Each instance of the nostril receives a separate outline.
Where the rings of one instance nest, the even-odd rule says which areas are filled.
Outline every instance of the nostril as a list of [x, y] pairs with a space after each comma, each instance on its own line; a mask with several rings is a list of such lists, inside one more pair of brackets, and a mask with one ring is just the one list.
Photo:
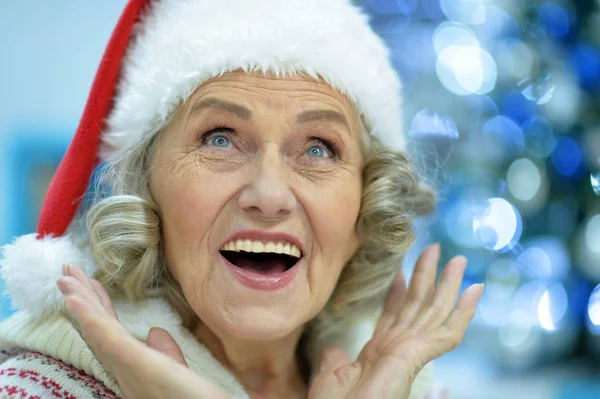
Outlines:
[[251, 183], [242, 190], [238, 199], [238, 203], [241, 209], [253, 217], [270, 218], [281, 218], [286, 216], [293, 212], [296, 207], [297, 201], [286, 180], [282, 178], [279, 174], [275, 175], [268, 173], [261, 172], [253, 179]]
[[257, 206], [248, 207], [243, 209], [244, 212], [250, 216], [257, 219], [270, 220], [278, 220], [286, 217], [291, 214], [291, 211], [285, 209], [271, 210], [263, 208]]

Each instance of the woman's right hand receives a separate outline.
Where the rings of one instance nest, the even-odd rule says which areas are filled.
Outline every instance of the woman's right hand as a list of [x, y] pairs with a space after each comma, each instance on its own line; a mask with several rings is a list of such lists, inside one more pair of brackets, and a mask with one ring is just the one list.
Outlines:
[[126, 399], [179, 398], [216, 399], [227, 399], [227, 396], [211, 383], [189, 369], [186, 364], [181, 350], [169, 333], [163, 329], [155, 328], [150, 330], [146, 345], [134, 338], [119, 322], [111, 300], [103, 286], [97, 280], [90, 280], [80, 267], [66, 264], [63, 268], [63, 276], [56, 282], [65, 299], [65, 307], [78, 323], [85, 341], [104, 367], [116, 380], [120, 388], [122, 397]]

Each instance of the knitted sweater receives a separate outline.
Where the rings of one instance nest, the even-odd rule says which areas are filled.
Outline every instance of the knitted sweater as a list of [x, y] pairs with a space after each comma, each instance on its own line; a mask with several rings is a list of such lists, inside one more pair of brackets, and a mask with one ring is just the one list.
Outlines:
[[2, 351], [0, 355], [0, 362], [4, 362], [0, 366], [0, 398], [18, 399], [50, 398], [73, 399], [77, 398], [116, 399], [117, 395], [98, 380], [72, 366], [68, 365], [53, 358], [36, 352], [15, 350], [14, 352]]
[[[67, 398], [89, 399], [112, 398], [119, 396], [119, 388], [115, 381], [104, 369], [88, 347], [78, 331], [68, 318], [63, 313], [56, 313], [41, 319], [26, 311], [20, 311], [0, 324], [0, 350], [3, 356], [0, 360], [0, 399]], [[233, 399], [245, 399], [249, 398], [239, 383], [183, 325], [178, 314], [164, 300], [155, 299], [136, 304], [116, 301], [115, 306], [121, 322], [131, 334], [142, 341], [146, 340], [150, 327], [161, 327], [168, 331], [178, 343], [190, 368], [212, 382]], [[424, 399], [430, 388], [431, 367], [426, 367], [419, 375], [414, 383], [410, 399]]]

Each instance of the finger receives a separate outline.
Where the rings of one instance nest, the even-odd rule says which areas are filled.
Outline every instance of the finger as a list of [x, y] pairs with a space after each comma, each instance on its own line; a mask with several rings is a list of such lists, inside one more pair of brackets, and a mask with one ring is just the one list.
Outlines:
[[167, 356], [180, 364], [187, 366], [184, 356], [179, 346], [171, 335], [164, 329], [155, 327], [150, 329], [147, 340], [147, 346]]
[[73, 278], [80, 282], [82, 287], [86, 290], [86, 295], [89, 295], [92, 299], [95, 295], [95, 290], [93, 286], [85, 273], [82, 269], [75, 265], [65, 264], [63, 267], [63, 276]]
[[442, 326], [448, 331], [455, 334], [459, 334], [461, 339], [473, 317], [478, 303], [483, 293], [483, 284], [474, 284], [467, 288], [460, 296], [454, 308]]
[[85, 306], [87, 310], [85, 316], [94, 317], [100, 319], [106, 319], [114, 321], [118, 324], [118, 318], [104, 307], [96, 293], [90, 293], [88, 289], [78, 280], [70, 276], [66, 276], [59, 279], [57, 282], [59, 289], [63, 294], [65, 298], [64, 304], [67, 311], [69, 313], [74, 317], [75, 321], [85, 335], [85, 332], [82, 327], [82, 321], [79, 316], [74, 315], [67, 306], [68, 299], [72, 301], [75, 298], [81, 306]]
[[99, 315], [90, 301], [79, 295], [65, 295], [65, 307], [78, 324], [82, 334], [87, 344], [95, 355], [110, 373], [114, 375], [115, 366], [121, 363], [125, 354], [122, 342], [127, 342], [127, 348], [131, 347], [131, 338], [125, 329], [117, 322], [113, 319]]
[[65, 307], [78, 324], [86, 343], [107, 371], [112, 375], [116, 377], [120, 375], [119, 370], [126, 374], [137, 366], [137, 362], [145, 356], [144, 345], [131, 336], [123, 326], [113, 318], [103, 317], [94, 311], [91, 301], [79, 295], [70, 294], [65, 296]]
[[430, 302], [434, 289], [437, 272], [437, 267], [440, 256], [440, 247], [438, 242], [425, 249], [417, 261], [408, 292], [406, 296], [406, 302], [397, 319], [395, 326], [401, 328], [408, 328], [424, 306]]
[[57, 280], [57, 285], [59, 289], [64, 296], [77, 296], [89, 303], [89, 304], [95, 312], [105, 312], [105, 311], [99, 299], [94, 291], [86, 287], [76, 278], [71, 276], [63, 276]]
[[400, 312], [404, 305], [407, 289], [405, 279], [402, 272], [399, 272], [392, 284], [384, 304], [383, 313], [377, 325], [374, 333], [375, 335], [392, 327], [397, 318], [399, 312]]
[[79, 282], [78, 288], [76, 291], [90, 300], [94, 302], [95, 305], [100, 305], [112, 316], [117, 319], [118, 319], [108, 295], [102, 286], [94, 285], [91, 279], [90, 280], [82, 269], [75, 265], [65, 264], [67, 265], [63, 265], [63, 275], [66, 277], [73, 278]]
[[411, 327], [418, 330], [438, 327], [447, 319], [454, 305], [461, 286], [462, 280], [466, 266], [467, 260], [464, 256], [458, 256], [451, 259], [443, 270], [432, 301], [430, 306], [422, 310], [413, 323]]
[[[100, 317], [90, 308], [91, 304], [87, 299], [79, 295], [66, 295], [65, 300], [65, 305], [67, 309], [80, 324], [85, 341], [104, 367], [119, 383], [123, 397], [196, 397], [222, 399], [226, 398], [220, 390], [210, 382], [194, 373], [161, 352], [149, 348], [131, 336], [122, 325], [112, 318]], [[164, 342], [170, 338], [169, 334], [165, 332], [168, 337], [162, 336], [157, 340], [164, 346]], [[152, 342], [156, 342], [156, 334], [161, 332], [153, 332], [150, 336]], [[177, 395], [171, 395], [175, 388]]]
[[321, 361], [319, 370], [319, 374], [324, 373], [333, 372], [341, 367], [350, 363], [350, 360], [346, 352], [340, 348], [334, 345], [330, 345], [323, 350], [321, 357]]
[[82, 268], [76, 265], [68, 265], [67, 264], [70, 275], [78, 280], [88, 289], [92, 292], [96, 292], [95, 291], [89, 277], [85, 273]]
[[111, 299], [103, 285], [98, 281], [92, 278], [91, 283], [93, 288], [95, 292], [98, 296], [102, 305], [107, 312], [117, 320], [119, 319]]

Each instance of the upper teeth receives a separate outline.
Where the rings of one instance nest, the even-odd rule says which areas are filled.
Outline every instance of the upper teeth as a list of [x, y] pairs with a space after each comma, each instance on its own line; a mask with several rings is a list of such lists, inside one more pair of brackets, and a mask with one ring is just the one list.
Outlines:
[[273, 242], [265, 242], [246, 239], [239, 239], [228, 242], [220, 250], [233, 251], [237, 252], [241, 251], [257, 253], [274, 253], [290, 255], [298, 258], [301, 256], [301, 252], [297, 246], [287, 241]]

